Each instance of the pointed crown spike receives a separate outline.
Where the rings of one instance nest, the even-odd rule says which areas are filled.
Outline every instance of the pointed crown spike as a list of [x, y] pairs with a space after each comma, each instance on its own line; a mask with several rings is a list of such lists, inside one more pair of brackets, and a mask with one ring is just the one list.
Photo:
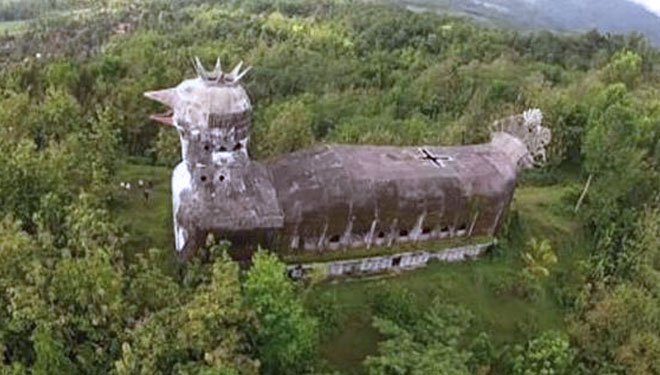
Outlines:
[[252, 67], [250, 65], [234, 78], [234, 82], [238, 82], [247, 72], [251, 70]]
[[234, 67], [234, 69], [228, 74], [223, 72], [221, 65], [220, 59], [218, 56], [214, 69], [210, 72], [206, 70], [198, 57], [193, 58], [193, 65], [197, 74], [200, 78], [208, 83], [225, 84], [235, 84], [252, 68], [248, 66], [242, 72], [241, 70], [243, 63], [242, 61]]
[[239, 71], [243, 64], [243, 61], [240, 61], [234, 68], [230, 73], [229, 75], [232, 76], [236, 76], [236, 75]]
[[194, 66], [197, 74], [201, 77], [206, 77], [208, 73], [202, 64], [199, 58], [200, 57], [195, 57], [194, 60]]

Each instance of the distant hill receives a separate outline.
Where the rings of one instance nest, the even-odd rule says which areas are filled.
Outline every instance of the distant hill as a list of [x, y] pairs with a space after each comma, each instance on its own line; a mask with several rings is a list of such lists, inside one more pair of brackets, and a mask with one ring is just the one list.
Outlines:
[[645, 35], [655, 46], [660, 46], [660, 15], [655, 14], [638, 3], [628, 0], [397, 0], [397, 2], [415, 10], [447, 11], [465, 14], [480, 20], [502, 25], [506, 25], [525, 30], [535, 30], [546, 29], [561, 32], [576, 32], [597, 29], [602, 32], [622, 33], [639, 32]]

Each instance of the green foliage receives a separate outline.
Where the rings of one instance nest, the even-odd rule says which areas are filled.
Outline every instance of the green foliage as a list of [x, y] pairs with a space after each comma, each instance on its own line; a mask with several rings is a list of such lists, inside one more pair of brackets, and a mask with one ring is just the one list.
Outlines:
[[0, 246], [3, 276], [0, 280], [2, 308], [0, 312], [0, 335], [6, 368], [29, 368], [34, 373], [65, 374], [107, 374], [113, 369], [119, 374], [141, 373], [164, 374], [174, 371], [193, 373], [257, 374], [258, 362], [252, 359], [245, 327], [253, 324], [251, 312], [243, 303], [237, 265], [228, 259], [222, 247], [213, 246], [208, 251], [213, 262], [206, 264], [197, 263], [186, 270], [183, 283], [164, 273], [158, 265], [159, 250], [152, 250], [147, 257], [139, 255], [137, 261], [126, 267], [120, 249], [122, 245], [121, 236], [104, 210], [90, 205], [90, 200], [82, 196], [66, 218], [69, 240], [65, 248], [54, 247], [45, 229], [35, 238], [20, 230], [19, 224], [5, 218], [0, 228], [3, 240]]
[[62, 141], [66, 134], [72, 133], [80, 129], [82, 125], [81, 109], [77, 100], [65, 91], [53, 87], [48, 89], [37, 120], [33, 132], [36, 143], [39, 147], [43, 147], [49, 142], [57, 142]]
[[[133, 327], [127, 341], [122, 345], [121, 358], [114, 363], [115, 371], [119, 374], [146, 373], [153, 374], [185, 373], [258, 374], [258, 362], [250, 357], [249, 347], [244, 327], [251, 323], [252, 314], [246, 310], [242, 301], [237, 265], [229, 260], [222, 247], [212, 246], [209, 250], [213, 262], [209, 264], [197, 264], [187, 270], [185, 279], [202, 281], [177, 286], [172, 281], [160, 282], [165, 287], [164, 294], [159, 290], [155, 290], [160, 298], [168, 298], [156, 302], [163, 307], [143, 319], [142, 323]], [[138, 296], [156, 286], [151, 284], [164, 276], [158, 272], [151, 272], [133, 284]], [[139, 300], [140, 304], [149, 311], [145, 301]]]
[[642, 75], [642, 57], [631, 51], [623, 51], [612, 57], [611, 62], [604, 68], [604, 72], [606, 82], [611, 83], [622, 82], [629, 88], [634, 88], [637, 84]]
[[514, 294], [523, 297], [533, 299], [538, 298], [543, 291], [541, 287], [541, 281], [550, 276], [551, 269], [558, 261], [557, 255], [551, 246], [549, 241], [546, 239], [540, 241], [533, 237], [526, 243], [525, 248], [520, 254], [523, 265], [519, 276], [512, 287]]
[[27, 92], [20, 93], [11, 93], [1, 100], [0, 111], [0, 127], [2, 134], [1, 142], [3, 146], [11, 141], [17, 141], [29, 134], [32, 127], [32, 106], [31, 98]]
[[659, 306], [657, 299], [644, 290], [627, 282], [610, 289], [600, 287], [593, 291], [592, 306], [586, 307], [571, 325], [571, 334], [580, 350], [580, 358], [595, 372], [607, 372], [619, 374], [658, 374], [660, 370], [657, 360], [660, 349], [660, 339], [658, 338]]
[[622, 84], [616, 84], [606, 88], [600, 95], [598, 99], [601, 110], [591, 118], [584, 142], [583, 151], [585, 158], [585, 170], [594, 176], [594, 187], [589, 197], [592, 203], [588, 214], [597, 230], [605, 230], [614, 224], [614, 229], [618, 234], [630, 229], [629, 224], [635, 221], [634, 216], [640, 205], [652, 198], [657, 185], [654, 177], [657, 173], [655, 169], [655, 160], [648, 158], [654, 150], [659, 128], [657, 123], [640, 113], [630, 95]]
[[[6, 363], [13, 364], [31, 365], [31, 357], [36, 355], [35, 371], [63, 371], [53, 373], [96, 373], [112, 358], [112, 344], [120, 330], [122, 307], [120, 303], [120, 276], [110, 255], [115, 250], [105, 240], [94, 239], [103, 249], [84, 252], [92, 244], [93, 233], [88, 226], [92, 224], [98, 227], [102, 218], [88, 208], [80, 207], [74, 210], [76, 216], [70, 219], [71, 226], [92, 237], [85, 236], [71, 240], [71, 245], [79, 251], [74, 255], [67, 250], [55, 250], [47, 232], [42, 231], [38, 239], [34, 239], [19, 230], [19, 226], [6, 219], [2, 227], [3, 238], [7, 239], [2, 248], [3, 266], [8, 267], [4, 277], [1, 298], [5, 302], [1, 315], [3, 320], [0, 335], [3, 339], [5, 348], [11, 353]], [[97, 345], [107, 348], [109, 356], [99, 356], [95, 354]], [[89, 218], [78, 221], [78, 215]], [[81, 336], [89, 339], [80, 340]], [[37, 330], [32, 332], [36, 324]]]
[[303, 307], [302, 301], [296, 296], [292, 282], [287, 278], [284, 264], [279, 261], [275, 255], [260, 250], [253, 257], [253, 266], [248, 272], [244, 287], [247, 304], [254, 310], [259, 323], [256, 329], [256, 337], [258, 353], [263, 365], [264, 372], [269, 374], [292, 373], [290, 374], [303, 373], [310, 367], [316, 347], [318, 338], [317, 322], [306, 314]]
[[551, 246], [549, 241], [546, 239], [540, 241], [535, 238], [531, 238], [528, 243], [528, 251], [524, 252], [521, 254], [524, 264], [523, 273], [528, 277], [533, 279], [547, 277], [550, 275], [550, 267], [556, 264], [558, 260], [556, 255]]
[[338, 331], [345, 316], [339, 306], [339, 301], [336, 293], [331, 292], [327, 292], [316, 296], [312, 300], [306, 307], [311, 315], [319, 322], [319, 330], [322, 337], [326, 337], [330, 336]]
[[658, 366], [657, 357], [660, 352], [660, 339], [657, 334], [660, 320], [660, 302], [657, 297], [658, 263], [660, 232], [658, 228], [658, 213], [656, 205], [647, 207], [639, 214], [632, 231], [619, 248], [610, 240], [602, 240], [589, 268], [593, 275], [593, 284], [587, 284], [580, 297], [576, 311], [571, 320], [570, 332], [579, 349], [579, 356], [589, 369], [595, 372], [607, 371], [618, 374], [658, 374], [660, 370]]
[[160, 128], [153, 148], [153, 153], [158, 165], [173, 167], [181, 161], [181, 151], [180, 140], [177, 132], [172, 129]]
[[0, 181], [0, 212], [4, 215], [11, 214], [22, 222], [26, 229], [33, 230], [36, 225], [33, 220], [33, 215], [41, 210], [43, 204], [47, 206], [43, 209], [49, 211], [43, 215], [51, 217], [55, 214], [54, 210], [60, 210], [64, 207], [48, 207], [49, 201], [67, 202], [70, 197], [62, 171], [68, 160], [68, 156], [62, 148], [51, 148], [42, 152], [34, 152], [35, 145], [31, 141], [23, 140], [15, 144], [6, 143], [5, 152], [0, 153], [0, 172], [3, 177]]
[[408, 290], [400, 286], [388, 284], [382, 282], [373, 286], [372, 293], [370, 293], [370, 303], [374, 311], [374, 314], [380, 318], [388, 320], [400, 325], [405, 325], [410, 324], [419, 317], [419, 312], [417, 307], [415, 295]]
[[439, 300], [435, 300], [424, 314], [417, 321], [404, 325], [398, 324], [390, 320], [379, 318], [375, 319], [374, 325], [386, 339], [379, 344], [379, 356], [369, 356], [364, 363], [368, 374], [372, 375], [401, 374], [407, 374], [411, 375], [437, 373], [457, 375], [470, 373], [467, 364], [470, 354], [459, 347], [459, 341], [469, 325], [471, 315], [466, 311], [455, 306], [445, 304]]
[[70, 62], [65, 60], [60, 62], [54, 62], [48, 65], [44, 78], [47, 84], [51, 87], [60, 87], [74, 94], [77, 85], [79, 84], [80, 74], [75, 66]]
[[32, 374], [37, 375], [66, 374], [76, 374], [75, 368], [67, 356], [61, 341], [54, 338], [52, 333], [45, 326], [40, 326], [33, 332], [33, 340], [36, 360], [32, 368]]
[[555, 332], [545, 332], [540, 337], [532, 339], [525, 346], [519, 345], [514, 348], [512, 370], [512, 375], [562, 375], [573, 374], [575, 370], [573, 363], [575, 355], [567, 338], [563, 337]]
[[90, 193], [96, 198], [108, 202], [113, 190], [111, 186], [120, 158], [120, 145], [117, 114], [110, 108], [97, 109], [95, 116], [89, 120], [89, 124], [84, 129], [69, 137], [70, 147], [76, 155], [72, 158], [70, 167], [72, 171], [71, 179], [81, 185], [87, 186]]
[[255, 137], [259, 142], [260, 147], [257, 150], [259, 156], [271, 156], [299, 150], [310, 146], [314, 141], [311, 125], [311, 116], [305, 105], [302, 101], [297, 100], [295, 101], [271, 106], [266, 110], [265, 119], [260, 125], [266, 128], [258, 128]]
[[472, 373], [483, 374], [490, 373], [494, 366], [500, 359], [495, 347], [489, 335], [484, 332], [480, 332], [472, 341], [469, 347], [469, 351], [472, 352], [468, 362], [469, 367]]

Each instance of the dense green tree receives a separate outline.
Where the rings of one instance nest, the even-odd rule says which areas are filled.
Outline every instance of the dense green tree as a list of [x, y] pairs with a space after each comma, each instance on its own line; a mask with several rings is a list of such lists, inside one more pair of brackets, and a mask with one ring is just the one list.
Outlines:
[[80, 105], [74, 97], [66, 91], [51, 86], [47, 91], [43, 103], [40, 108], [39, 118], [36, 120], [33, 134], [35, 141], [39, 147], [43, 147], [50, 142], [59, 142], [63, 140], [67, 134], [80, 130], [83, 122]]
[[270, 156], [298, 150], [310, 146], [314, 141], [311, 124], [311, 117], [305, 105], [302, 101], [293, 101], [275, 105], [266, 111], [265, 121], [259, 124], [261, 127], [255, 135], [255, 139], [259, 142], [258, 153], [261, 156]]
[[570, 333], [577, 345], [579, 357], [585, 366], [594, 372], [610, 372], [620, 374], [657, 374], [660, 370], [656, 359], [660, 349], [660, 339], [656, 333], [660, 318], [660, 301], [657, 296], [658, 262], [660, 231], [658, 231], [658, 212], [654, 204], [645, 208], [635, 222], [634, 229], [627, 237], [621, 246], [617, 247], [612, 241], [602, 241], [590, 266], [592, 274], [593, 284], [586, 284], [575, 313], [571, 318]]
[[472, 317], [468, 311], [454, 306], [445, 304], [439, 300], [435, 300], [419, 320], [404, 325], [398, 324], [391, 320], [376, 318], [374, 325], [385, 338], [379, 345], [379, 352], [377, 356], [370, 356], [364, 361], [369, 375], [418, 375], [434, 373], [457, 375], [469, 374], [468, 361], [471, 353], [460, 347], [460, 342], [465, 331], [469, 326]]
[[648, 201], [656, 186], [656, 179], [652, 178], [657, 172], [652, 168], [654, 162], [648, 158], [650, 150], [646, 146], [647, 142], [656, 138], [659, 127], [651, 122], [637, 111], [630, 95], [622, 84], [616, 84], [606, 88], [599, 96], [600, 111], [593, 115], [588, 126], [583, 146], [585, 160], [584, 167], [589, 174], [593, 174], [595, 183], [589, 198], [591, 202], [589, 213], [597, 230], [606, 230], [613, 224], [618, 232], [629, 230], [628, 225], [634, 222], [635, 211], [643, 202]]
[[375, 314], [379, 318], [391, 321], [398, 325], [404, 326], [413, 324], [415, 320], [419, 319], [420, 315], [416, 297], [412, 292], [402, 287], [395, 285], [390, 285], [383, 282], [379, 282], [373, 286], [370, 295], [370, 303]]
[[593, 292], [592, 303], [571, 326], [571, 334], [577, 343], [582, 361], [596, 373], [608, 372], [620, 374], [660, 374], [656, 355], [660, 352], [660, 341], [658, 337], [659, 307], [658, 301], [646, 291], [628, 282], [617, 286], [612, 289], [600, 287]]
[[[21, 221], [26, 229], [34, 230], [36, 225], [33, 220], [33, 215], [37, 213], [42, 209], [42, 205], [48, 206], [51, 201], [66, 203], [71, 194], [67, 189], [65, 177], [63, 172], [70, 156], [62, 147], [53, 147], [41, 152], [36, 152], [34, 142], [30, 140], [23, 139], [16, 143], [4, 142], [4, 152], [0, 153], [0, 170], [3, 177], [0, 182], [0, 211], [4, 215], [10, 214]], [[54, 214], [53, 210], [63, 210], [63, 206], [49, 208], [50, 214]]]
[[275, 255], [260, 251], [253, 256], [253, 267], [249, 270], [244, 286], [247, 304], [255, 312], [258, 322], [255, 332], [259, 357], [262, 362], [265, 373], [270, 374], [288, 373], [293, 374], [302, 373], [309, 368], [313, 359], [318, 339], [318, 333], [317, 322], [305, 312], [301, 299], [296, 295], [292, 281], [287, 278], [284, 264], [279, 261]]
[[65, 60], [60, 62], [53, 62], [48, 64], [44, 79], [50, 87], [60, 87], [68, 91], [72, 94], [76, 92], [76, 87], [80, 82], [80, 74], [77, 70], [76, 66], [69, 61]]
[[37, 375], [62, 374], [74, 374], [77, 372], [71, 361], [66, 354], [62, 341], [53, 337], [53, 333], [47, 328], [43, 326], [39, 326], [34, 330], [32, 339], [34, 346], [36, 360], [32, 368], [32, 374]]
[[[258, 374], [259, 363], [250, 356], [250, 346], [244, 328], [251, 323], [252, 314], [246, 310], [242, 299], [237, 265], [228, 259], [223, 247], [215, 245], [208, 250], [214, 262], [204, 265], [200, 264], [187, 270], [189, 279], [204, 280], [179, 287], [170, 279], [157, 271], [145, 272], [146, 258], [139, 260], [142, 265], [130, 271], [140, 277], [131, 282], [131, 296], [144, 312], [154, 311], [132, 327], [129, 337], [122, 346], [120, 359], [116, 361], [114, 366], [117, 374], [133, 374], [137, 373], [154, 374], [188, 373], [193, 374]], [[141, 298], [149, 293], [157, 293], [146, 299]], [[160, 284], [164, 289], [156, 288]]]
[[604, 73], [606, 81], [611, 83], [620, 82], [625, 84], [629, 88], [634, 88], [641, 77], [642, 69], [642, 58], [636, 53], [629, 51], [621, 52], [612, 57], [611, 61], [604, 69]]
[[152, 150], [156, 160], [157, 164], [173, 167], [181, 161], [181, 149], [179, 136], [175, 130], [163, 127], [159, 129], [157, 137]]
[[545, 332], [540, 337], [532, 339], [525, 346], [519, 345], [514, 348], [512, 370], [512, 374], [517, 375], [563, 375], [572, 374], [576, 371], [573, 363], [575, 355], [567, 338], [563, 337], [555, 332]]

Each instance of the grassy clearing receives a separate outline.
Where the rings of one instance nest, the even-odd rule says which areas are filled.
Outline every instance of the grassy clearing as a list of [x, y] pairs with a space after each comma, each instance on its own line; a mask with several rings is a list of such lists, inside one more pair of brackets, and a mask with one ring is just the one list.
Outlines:
[[[128, 163], [124, 163], [121, 167], [116, 182], [129, 182], [132, 190], [123, 190], [119, 197], [116, 213], [119, 220], [128, 230], [131, 244], [130, 248], [137, 249], [144, 249], [155, 247], [166, 249], [174, 249], [174, 238], [172, 226], [171, 189], [171, 168]], [[154, 187], [148, 201], [144, 199], [143, 190], [138, 187], [140, 178], [145, 183], [150, 180]]]
[[0, 34], [13, 34], [20, 33], [26, 30], [28, 26], [28, 21], [22, 20], [15, 21], [4, 21], [0, 22]]

